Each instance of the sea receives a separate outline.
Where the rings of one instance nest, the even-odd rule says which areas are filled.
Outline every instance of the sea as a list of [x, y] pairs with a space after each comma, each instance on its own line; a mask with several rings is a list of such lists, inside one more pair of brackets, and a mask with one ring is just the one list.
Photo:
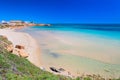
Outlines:
[[63, 68], [67, 71], [72, 72], [70, 73], [76, 76], [88, 74], [99, 74], [104, 77], [109, 77], [113, 78], [116, 77], [120, 77], [120, 24], [51, 24], [51, 26], [36, 26], [24, 28], [19, 31], [25, 32], [29, 34], [34, 38], [35, 38], [38, 43], [40, 47], [41, 55], [41, 66], [45, 67], [45, 69], [49, 71], [49, 67]]

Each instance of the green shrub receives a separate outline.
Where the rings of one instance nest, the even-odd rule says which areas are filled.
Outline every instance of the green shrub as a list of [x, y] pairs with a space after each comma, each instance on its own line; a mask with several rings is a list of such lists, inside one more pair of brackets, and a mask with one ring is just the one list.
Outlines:
[[91, 78], [87, 77], [85, 77], [84, 80], [93, 80]]

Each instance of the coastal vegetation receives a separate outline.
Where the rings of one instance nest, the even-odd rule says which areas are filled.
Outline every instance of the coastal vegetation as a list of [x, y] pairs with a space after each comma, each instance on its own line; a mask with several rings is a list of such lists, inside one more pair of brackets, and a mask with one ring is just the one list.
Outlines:
[[8, 25], [4, 25], [0, 24], [0, 29], [6, 28], [10, 27]]
[[42, 70], [31, 63], [26, 59], [21, 57], [16, 56], [18, 55], [11, 54], [11, 52], [8, 52], [5, 48], [6, 46], [11, 44], [11, 42], [6, 39], [5, 38], [1, 36], [0, 39], [0, 80], [71, 80], [71, 78], [63, 77], [65, 76], [59, 76], [58, 74], [58, 76], [48, 72]]

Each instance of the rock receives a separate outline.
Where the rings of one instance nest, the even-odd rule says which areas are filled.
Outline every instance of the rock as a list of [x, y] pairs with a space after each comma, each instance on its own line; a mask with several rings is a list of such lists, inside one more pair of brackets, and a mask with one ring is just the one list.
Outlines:
[[40, 67], [41, 70], [46, 71], [44, 67]]
[[25, 58], [27, 58], [29, 56], [24, 50], [20, 50], [19, 52], [19, 56]]
[[21, 57], [26, 58], [30, 55], [29, 54], [23, 50], [19, 49], [14, 49], [13, 53]]
[[0, 45], [5, 49], [10, 52], [12, 52], [14, 48], [14, 47], [11, 41], [9, 41], [7, 37], [3, 35], [0, 35]]
[[50, 70], [54, 71], [52, 72], [60, 73], [59, 70], [58, 70], [54, 67], [50, 67]]
[[13, 52], [14, 47], [12, 43], [10, 46], [9, 44], [6, 48], [9, 52]]
[[15, 48], [20, 49], [25, 49], [25, 47], [21, 45], [16, 45]]

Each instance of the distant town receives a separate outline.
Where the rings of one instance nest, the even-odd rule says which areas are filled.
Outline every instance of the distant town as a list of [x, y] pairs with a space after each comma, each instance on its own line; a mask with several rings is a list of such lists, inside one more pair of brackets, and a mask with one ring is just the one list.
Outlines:
[[37, 24], [33, 22], [28, 21], [14, 20], [8, 21], [2, 20], [0, 23], [0, 28], [7, 28], [5, 27], [9, 28], [7, 27], [12, 28], [19, 27], [17, 28], [21, 27], [25, 27], [36, 26], [50, 26], [50, 24]]

